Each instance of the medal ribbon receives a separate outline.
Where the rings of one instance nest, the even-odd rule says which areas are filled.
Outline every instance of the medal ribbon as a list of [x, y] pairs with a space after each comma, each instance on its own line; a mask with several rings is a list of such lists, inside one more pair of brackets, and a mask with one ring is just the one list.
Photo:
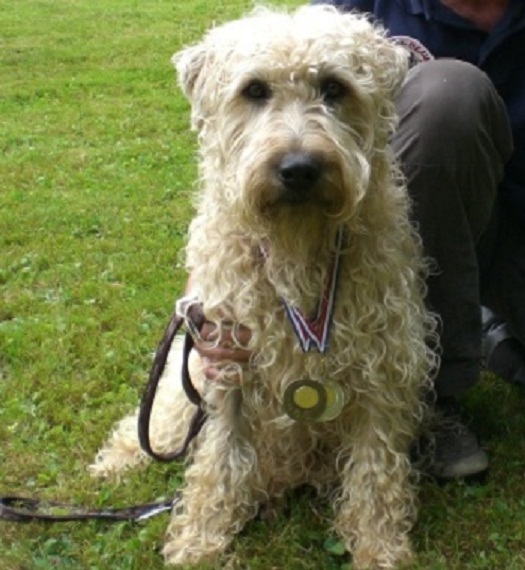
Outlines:
[[344, 230], [341, 225], [338, 229], [336, 237], [336, 248], [328, 274], [323, 295], [317, 309], [315, 318], [312, 320], [306, 317], [300, 309], [291, 305], [285, 298], [281, 300], [297, 337], [303, 352], [309, 352], [314, 346], [319, 352], [323, 353], [327, 350], [328, 346], [329, 333], [332, 320], [338, 279], [341, 253], [344, 237]]

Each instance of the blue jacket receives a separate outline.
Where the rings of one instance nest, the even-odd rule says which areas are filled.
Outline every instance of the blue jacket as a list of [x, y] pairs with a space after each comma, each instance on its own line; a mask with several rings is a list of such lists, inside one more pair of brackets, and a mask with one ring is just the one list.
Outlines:
[[353, 9], [370, 13], [387, 28], [391, 36], [410, 36], [422, 43], [435, 58], [452, 57], [472, 63], [484, 71], [491, 79], [506, 105], [512, 128], [515, 149], [506, 169], [506, 174], [501, 189], [502, 198], [518, 216], [525, 228], [525, 0], [510, 0], [509, 12], [490, 34], [482, 31], [444, 6], [437, 0], [333, 0], [325, 2], [317, 1], [313, 3], [329, 3], [346, 10]]

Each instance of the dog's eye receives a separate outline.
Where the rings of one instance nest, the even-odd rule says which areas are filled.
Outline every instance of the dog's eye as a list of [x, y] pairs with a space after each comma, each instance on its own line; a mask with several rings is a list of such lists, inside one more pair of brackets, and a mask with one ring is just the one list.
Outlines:
[[321, 94], [326, 103], [333, 104], [341, 100], [345, 96], [347, 92], [347, 88], [343, 83], [336, 79], [332, 78], [328, 78], [321, 82], [320, 89]]
[[242, 95], [246, 98], [251, 100], [256, 101], [262, 102], [269, 99], [271, 95], [271, 90], [269, 86], [264, 82], [259, 80], [253, 80], [244, 87], [242, 91]]

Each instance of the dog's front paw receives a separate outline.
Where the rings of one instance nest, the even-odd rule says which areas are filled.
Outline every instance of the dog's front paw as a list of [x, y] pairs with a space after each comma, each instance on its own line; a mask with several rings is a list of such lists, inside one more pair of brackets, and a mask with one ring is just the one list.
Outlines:
[[163, 552], [166, 565], [184, 565], [195, 566], [204, 563], [212, 563], [216, 561], [220, 555], [224, 552], [231, 542], [225, 535], [215, 535], [204, 530], [200, 530], [195, 526], [186, 526], [182, 527], [176, 523], [171, 522]]
[[412, 563], [414, 559], [410, 545], [408, 540], [391, 549], [380, 549], [370, 545], [356, 548], [353, 553], [353, 567], [357, 570], [399, 570], [409, 567]]

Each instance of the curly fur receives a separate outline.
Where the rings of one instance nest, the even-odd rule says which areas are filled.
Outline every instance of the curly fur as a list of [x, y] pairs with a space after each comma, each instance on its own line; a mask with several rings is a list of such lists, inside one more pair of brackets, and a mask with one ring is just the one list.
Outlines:
[[[196, 215], [190, 227], [186, 261], [208, 320], [240, 322], [253, 331], [249, 347], [254, 354], [240, 384], [224, 380], [199, 384], [210, 417], [188, 457], [182, 503], [171, 518], [164, 553], [168, 564], [197, 563], [220, 555], [261, 504], [304, 482], [332, 492], [336, 529], [353, 557], [355, 568], [388, 569], [411, 560], [409, 533], [416, 516], [415, 476], [408, 457], [409, 446], [416, 436], [425, 412], [424, 401], [437, 360], [427, 341], [434, 335], [434, 321], [423, 304], [425, 268], [418, 239], [408, 219], [409, 204], [406, 190], [387, 143], [396, 123], [393, 99], [407, 72], [407, 54], [386, 39], [383, 31], [355, 14], [341, 14], [331, 7], [304, 7], [290, 14], [260, 9], [245, 18], [211, 30], [200, 43], [174, 56], [182, 90], [192, 103], [192, 124], [198, 132], [200, 147], [200, 178]], [[333, 252], [336, 229], [342, 225], [346, 233], [329, 348], [325, 354], [302, 352], [283, 308], [281, 297], [311, 314], [320, 299]], [[334, 421], [303, 424], [293, 421], [283, 411], [283, 393], [290, 382], [304, 377], [337, 381], [344, 391], [347, 405]], [[152, 437], [158, 451], [166, 451], [180, 443], [186, 432], [192, 407], [180, 390], [173, 367], [166, 372], [153, 414]], [[290, 151], [316, 156], [324, 170], [311, 199], [294, 205], [284, 199], [282, 184], [275, 175], [276, 164]], [[142, 462], [133, 415], [120, 423], [90, 469], [103, 477]], [[323, 82], [335, 79], [345, 87], [344, 96], [329, 105], [321, 93]], [[255, 80], [265, 83], [270, 94], [263, 102], [247, 99], [244, 88]], [[261, 245], [268, 249], [268, 256], [261, 255]]]

